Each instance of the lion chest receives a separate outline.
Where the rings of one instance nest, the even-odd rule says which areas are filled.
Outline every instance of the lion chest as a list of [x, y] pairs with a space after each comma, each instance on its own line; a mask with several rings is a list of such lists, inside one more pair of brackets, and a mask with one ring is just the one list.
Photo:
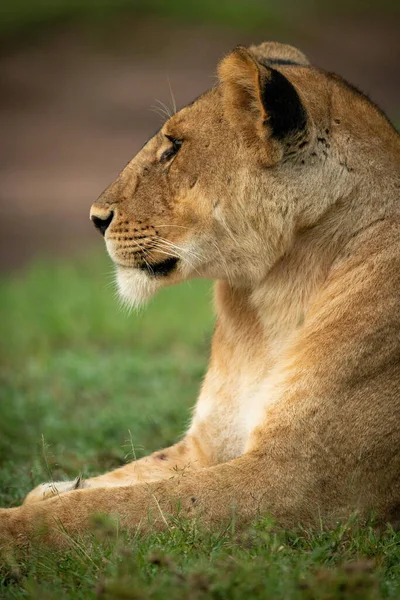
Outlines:
[[275, 374], [263, 376], [259, 373], [237, 373], [223, 380], [215, 374], [208, 375], [197, 403], [191, 428], [189, 433], [202, 436], [202, 443], [208, 445], [210, 454], [216, 457], [218, 461], [227, 461], [242, 455], [246, 450], [253, 431], [262, 425], [266, 418], [267, 409], [278, 400], [278, 380]]

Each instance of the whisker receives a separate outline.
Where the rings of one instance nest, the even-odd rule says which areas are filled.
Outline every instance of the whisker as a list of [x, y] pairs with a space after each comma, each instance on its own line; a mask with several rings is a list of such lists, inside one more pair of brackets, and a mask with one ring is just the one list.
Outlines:
[[[226, 259], [223, 255], [216, 241], [214, 240], [209, 240], [213, 245], [216, 249], [220, 256], [224, 266], [227, 278], [228, 278], [228, 282], [232, 285], [232, 281], [231, 276]], [[163, 224], [161, 225], [154, 225], [157, 229], [161, 227], [167, 227], [171, 226], [184, 229], [191, 229], [188, 227], [177, 225], [173, 225]], [[201, 259], [205, 257], [197, 255], [190, 251], [175, 245], [177, 249], [178, 248], [186, 252], [190, 253], [199, 259]], [[228, 229], [225, 222], [223, 226], [227, 229], [229, 234], [232, 235]], [[166, 242], [168, 241], [164, 239], [159, 236], [159, 239]]]
[[184, 248], [182, 248], [173, 243], [169, 243], [168, 240], [160, 239], [159, 241], [172, 250], [176, 250], [177, 251], [182, 252], [200, 261], [202, 257], [201, 257], [193, 252]]
[[178, 253], [184, 253], [187, 259], [187, 257], [193, 258], [196, 261], [201, 261], [202, 259], [203, 258], [190, 251], [183, 248], [181, 248], [177, 246], [169, 244], [162, 240], [159, 241], [167, 248]]
[[200, 255], [199, 255], [192, 251], [181, 247], [176, 244], [165, 239], [160, 236], [158, 236], [157, 240], [159, 240], [170, 246], [171, 248], [175, 248], [180, 251], [182, 251], [200, 260], [204, 259], [204, 257]]
[[154, 245], [154, 243], [152, 243], [147, 246], [143, 247], [142, 245], [140, 246], [136, 245], [129, 247], [129, 246], [125, 248], [126, 250], [130, 252], [130, 254], [140, 254], [140, 252], [149, 251], [150, 251], [153, 249]]
[[165, 113], [168, 119], [172, 117], [173, 115], [171, 111], [170, 107], [160, 100], [156, 98], [155, 102], [157, 102], [163, 110]]
[[151, 106], [150, 111], [156, 113], [161, 119], [163, 124], [164, 123], [169, 119], [167, 118], [169, 118], [160, 108], [155, 106]]
[[175, 98], [172, 89], [171, 83], [168, 74], [167, 75], [167, 79], [170, 93], [171, 97], [172, 104], [173, 110], [173, 114], [176, 114], [177, 110], [177, 108]]
[[165, 118], [170, 118], [169, 116], [169, 112], [166, 108], [162, 106], [152, 105], [152, 108], [161, 115]]
[[177, 252], [174, 254], [170, 252], [165, 251], [165, 248], [163, 251], [163, 246], [159, 245], [155, 248], [155, 251], [172, 257], [181, 259], [182, 261], [187, 263], [199, 276], [201, 276], [200, 272], [198, 270], [188, 259], [188, 258], [181, 255]]
[[154, 276], [154, 271], [150, 264], [149, 264], [144, 255], [142, 257], [147, 267], [153, 274]]
[[191, 228], [184, 226], [177, 225], [173, 224], [161, 224], [159, 225], [153, 225], [153, 227], [157, 229], [161, 227], [171, 227], [180, 228], [188, 230], [191, 230]]

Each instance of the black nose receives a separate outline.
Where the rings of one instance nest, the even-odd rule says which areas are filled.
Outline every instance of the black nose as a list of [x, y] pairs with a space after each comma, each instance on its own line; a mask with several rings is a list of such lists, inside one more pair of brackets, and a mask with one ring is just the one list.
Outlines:
[[92, 218], [91, 216], [92, 221], [95, 226], [102, 234], [104, 236], [105, 233], [111, 222], [115, 213], [111, 212], [107, 218], [101, 218], [92, 214]]

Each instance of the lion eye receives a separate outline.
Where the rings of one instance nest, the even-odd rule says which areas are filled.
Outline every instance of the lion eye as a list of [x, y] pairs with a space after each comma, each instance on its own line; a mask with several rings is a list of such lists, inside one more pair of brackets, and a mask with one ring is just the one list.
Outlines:
[[163, 152], [163, 153], [160, 158], [160, 162], [166, 162], [176, 154], [180, 148], [182, 144], [182, 140], [177, 139], [172, 137], [173, 136], [166, 135], [165, 137], [171, 142], [172, 146]]

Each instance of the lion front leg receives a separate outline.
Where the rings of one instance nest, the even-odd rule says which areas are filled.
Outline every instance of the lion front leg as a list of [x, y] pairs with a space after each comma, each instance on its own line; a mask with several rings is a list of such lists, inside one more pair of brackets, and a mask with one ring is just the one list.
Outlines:
[[198, 517], [203, 523], [226, 524], [233, 516], [239, 525], [257, 517], [260, 512], [269, 511], [276, 515], [281, 504], [285, 505], [283, 493], [285, 486], [282, 479], [283, 488], [279, 491], [267, 477], [267, 471], [261, 461], [247, 455], [230, 463], [176, 476], [172, 479], [140, 485], [111, 488], [97, 488], [77, 490], [51, 498], [42, 502], [26, 504], [19, 508], [0, 513], [0, 538], [13, 538], [16, 544], [31, 541], [40, 532], [43, 540], [57, 546], [66, 545], [71, 537], [90, 531], [93, 516], [97, 514], [108, 514], [116, 517], [124, 529], [131, 531], [167, 527], [170, 515], [186, 518]]
[[24, 504], [42, 501], [63, 493], [79, 489], [84, 489], [88, 487], [86, 481], [79, 475], [74, 481], [64, 481], [44, 483], [39, 485], [28, 493], [24, 500]]
[[162, 480], [184, 472], [196, 470], [210, 465], [210, 460], [202, 449], [200, 444], [195, 436], [187, 436], [185, 439], [171, 447], [155, 452], [148, 456], [128, 464], [108, 473], [85, 480], [79, 476], [74, 481], [54, 482], [42, 484], [33, 489], [25, 498], [24, 504], [34, 503], [45, 500], [58, 495], [63, 495], [67, 492], [92, 488], [118, 487], [136, 485]]

